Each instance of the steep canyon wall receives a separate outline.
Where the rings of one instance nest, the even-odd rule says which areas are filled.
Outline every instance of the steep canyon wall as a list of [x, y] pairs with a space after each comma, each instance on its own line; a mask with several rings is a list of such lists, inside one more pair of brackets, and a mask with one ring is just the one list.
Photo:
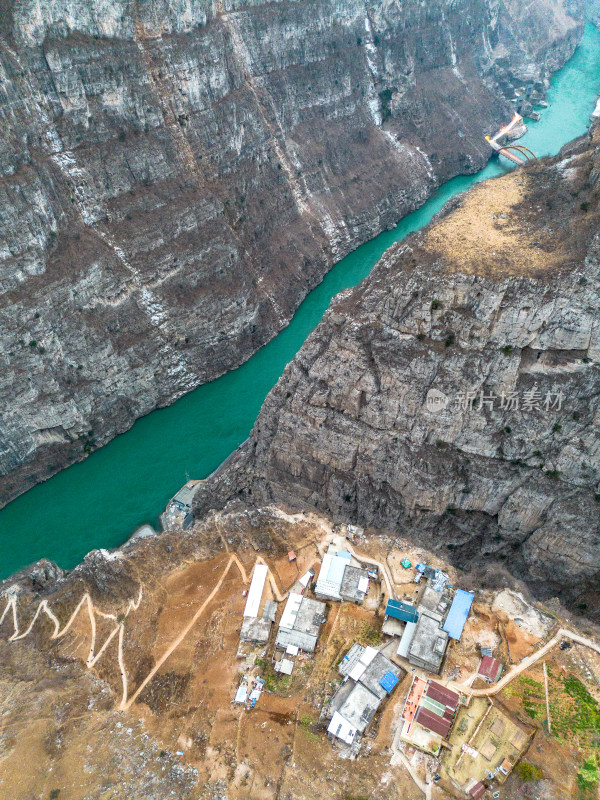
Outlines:
[[563, 149], [560, 156], [481, 184], [455, 200], [427, 228], [391, 248], [358, 288], [341, 293], [267, 398], [250, 439], [234, 463], [196, 494], [196, 514], [238, 498], [245, 503], [283, 503], [298, 508], [316, 508], [338, 519], [396, 532], [448, 553], [463, 567], [503, 562], [515, 573], [527, 579], [541, 595], [559, 594], [563, 599], [598, 608], [600, 579], [600, 413], [598, 405], [600, 386], [600, 129], [597, 125], [589, 135]]
[[566, 15], [559, 0], [532, 4], [519, 0], [376, 0], [189, 3], [185, 0], [0, 0], [0, 505], [127, 429], [139, 417], [241, 363], [285, 325], [302, 299], [333, 263], [422, 203], [442, 180], [481, 168], [490, 154], [481, 136], [505, 120], [514, 87], [534, 83], [542, 92], [549, 72], [562, 64], [573, 51], [582, 26]]

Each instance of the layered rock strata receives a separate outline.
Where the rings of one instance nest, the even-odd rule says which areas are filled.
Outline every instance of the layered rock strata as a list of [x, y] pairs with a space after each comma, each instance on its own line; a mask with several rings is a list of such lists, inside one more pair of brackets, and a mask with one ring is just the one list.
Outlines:
[[0, 505], [127, 429], [139, 417], [241, 363], [285, 325], [302, 299], [333, 263], [422, 203], [442, 180], [481, 168], [489, 154], [482, 136], [506, 120], [514, 89], [533, 82], [542, 91], [549, 74], [571, 55], [581, 29], [554, 0], [531, 4], [523, 0], [397, 1], [243, 2], [236, 0], [191, 4], [182, 0], [0, 1], [0, 477]]

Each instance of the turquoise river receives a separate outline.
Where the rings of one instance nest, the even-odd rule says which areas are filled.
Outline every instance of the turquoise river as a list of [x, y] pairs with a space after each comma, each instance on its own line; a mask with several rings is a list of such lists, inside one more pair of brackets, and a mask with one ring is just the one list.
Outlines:
[[[91, 548], [113, 548], [123, 543], [139, 525], [147, 522], [157, 526], [159, 516], [170, 498], [188, 478], [205, 478], [248, 436], [264, 400], [286, 366], [320, 320], [335, 294], [362, 281], [390, 245], [427, 224], [449, 199], [476, 183], [510, 169], [495, 158], [479, 174], [456, 178], [441, 187], [425, 205], [402, 220], [394, 229], [361, 246], [336, 265], [302, 303], [288, 327], [238, 369], [188, 394], [166, 409], [158, 410], [137, 421], [131, 429], [88, 457], [25, 493], [0, 511], [0, 579], [44, 556], [66, 568], [73, 568]], [[564, 144], [585, 132], [600, 89], [600, 32], [588, 25], [577, 51], [565, 67], [554, 75], [547, 98], [549, 105], [538, 122], [531, 123], [523, 142], [539, 156], [557, 153]]]

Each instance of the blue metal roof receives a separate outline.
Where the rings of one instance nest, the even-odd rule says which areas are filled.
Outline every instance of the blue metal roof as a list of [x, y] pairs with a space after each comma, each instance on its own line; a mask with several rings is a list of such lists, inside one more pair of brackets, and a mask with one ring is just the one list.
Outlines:
[[388, 670], [379, 682], [380, 684], [386, 692], [390, 693], [395, 687], [399, 682], [398, 677], [390, 670]]
[[395, 600], [389, 600], [387, 604], [385, 614], [395, 619], [408, 622], [416, 622], [418, 618], [418, 613], [415, 606]]
[[474, 598], [474, 594], [463, 590], [458, 589], [456, 593], [444, 624], [442, 627], [448, 633], [450, 637], [456, 640], [460, 639], [465, 624]]

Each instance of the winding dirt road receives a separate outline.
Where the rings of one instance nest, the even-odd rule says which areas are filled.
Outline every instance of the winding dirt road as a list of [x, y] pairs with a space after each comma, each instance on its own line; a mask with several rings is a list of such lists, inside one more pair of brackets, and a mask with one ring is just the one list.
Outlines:
[[[231, 555], [219, 579], [210, 593], [189, 621], [166, 649], [131, 697], [129, 695], [127, 670], [124, 657], [125, 629], [125, 620], [131, 612], [139, 608], [144, 592], [140, 586], [137, 600], [130, 600], [122, 616], [102, 611], [94, 605], [89, 593], [85, 592], [63, 628], [46, 600], [40, 602], [30, 623], [23, 632], [20, 628], [18, 614], [18, 592], [9, 592], [6, 596], [7, 602], [0, 618], [0, 626], [8, 615], [12, 616], [14, 632], [9, 638], [10, 642], [20, 641], [30, 634], [41, 615], [45, 614], [55, 626], [49, 639], [54, 640], [62, 638], [67, 634], [81, 610], [86, 609], [90, 625], [90, 649], [85, 663], [88, 669], [92, 669], [105, 652], [115, 637], [118, 637], [117, 658], [122, 685], [122, 697], [119, 706], [120, 710], [128, 710], [165, 662], [186, 637], [220, 589], [233, 564], [237, 567], [244, 583], [248, 583], [248, 576], [242, 563], [236, 554]], [[115, 621], [115, 625], [96, 654], [96, 616]], [[280, 591], [269, 568], [270, 583], [276, 597], [281, 601], [285, 596]], [[257, 561], [265, 563], [260, 557]]]
[[244, 584], [249, 581], [244, 567], [236, 554], [231, 554], [227, 564], [218, 581], [208, 596], [176, 638], [170, 644], [131, 697], [128, 700], [128, 686], [126, 670], [123, 660], [122, 637], [121, 631], [119, 643], [119, 663], [123, 685], [123, 694], [119, 709], [124, 710], [129, 709], [160, 668], [184, 639], [201, 616], [211, 601], [220, 589], [232, 565], [236, 565], [240, 571]]
[[[586, 638], [567, 629], [560, 628], [553, 638], [549, 641], [536, 652], [522, 660], [519, 664], [513, 667], [496, 683], [483, 689], [470, 689], [469, 693], [475, 696], [487, 696], [497, 694], [518, 675], [541, 659], [564, 639], [569, 639], [574, 642], [589, 648], [600, 654], [600, 646], [590, 639]], [[458, 688], [460, 685], [451, 683], [449, 685]]]

